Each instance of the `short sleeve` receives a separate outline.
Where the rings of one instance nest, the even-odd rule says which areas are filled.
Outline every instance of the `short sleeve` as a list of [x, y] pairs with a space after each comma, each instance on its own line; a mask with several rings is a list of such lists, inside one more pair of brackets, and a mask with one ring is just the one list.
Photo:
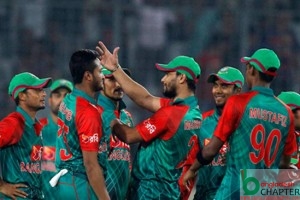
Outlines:
[[98, 151], [99, 145], [100, 140], [102, 136], [102, 124], [100, 116], [101, 114], [99, 108], [90, 104], [90, 105], [77, 112], [76, 117], [76, 126], [78, 134], [80, 145], [82, 150], [87, 151]]
[[22, 136], [25, 123], [25, 121], [24, 117], [20, 114], [16, 112], [15, 112], [4, 118], [0, 123], [0, 148], [10, 145], [16, 144], [20, 140]]

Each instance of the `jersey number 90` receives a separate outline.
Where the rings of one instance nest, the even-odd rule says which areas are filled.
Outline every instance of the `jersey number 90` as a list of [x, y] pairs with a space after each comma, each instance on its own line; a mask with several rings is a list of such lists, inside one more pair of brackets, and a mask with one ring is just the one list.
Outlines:
[[[250, 136], [250, 142], [252, 146], [256, 151], [257, 152], [251, 152], [249, 153], [249, 157], [252, 163], [256, 164], [262, 161], [263, 160], [265, 165], [269, 168], [273, 163], [275, 160], [279, 147], [281, 139], [281, 134], [280, 130], [276, 129], [274, 129], [268, 134], [267, 134], [263, 125], [261, 124], [257, 124], [252, 130]], [[273, 146], [274, 148], [273, 152], [271, 152], [272, 148]]]

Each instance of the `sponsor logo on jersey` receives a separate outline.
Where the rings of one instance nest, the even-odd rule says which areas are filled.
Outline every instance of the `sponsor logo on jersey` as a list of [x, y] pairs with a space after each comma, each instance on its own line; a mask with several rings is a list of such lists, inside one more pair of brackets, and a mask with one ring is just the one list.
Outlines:
[[40, 145], [36, 145], [32, 146], [31, 154], [30, 157], [31, 161], [40, 161], [41, 159], [42, 151], [43, 147]]
[[146, 129], [148, 130], [150, 134], [154, 133], [155, 129], [156, 131], [156, 126], [150, 123], [150, 119], [148, 119], [144, 121], [143, 124], [144, 124]]
[[97, 133], [93, 134], [95, 135], [89, 136], [83, 134], [81, 137], [83, 143], [92, 143], [99, 142], [99, 134]]
[[184, 123], [184, 130], [189, 130], [200, 129], [201, 123], [201, 121], [199, 120], [185, 120]]
[[31, 163], [20, 162], [20, 170], [21, 172], [25, 172], [35, 174], [41, 174], [41, 167], [40, 163], [36, 163], [30, 162]]
[[43, 149], [42, 156], [42, 160], [49, 161], [55, 161], [55, 151], [56, 151], [55, 147], [49, 146], [44, 146]]
[[56, 169], [55, 162], [43, 161], [42, 162], [41, 168], [43, 171], [47, 171], [56, 172]]
[[98, 149], [98, 153], [107, 152], [108, 150], [107, 144], [105, 142], [101, 142]]
[[128, 161], [129, 163], [130, 159], [130, 155], [129, 151], [125, 151], [122, 149], [114, 149], [108, 157], [108, 160], [119, 160]]
[[63, 101], [60, 105], [59, 110], [61, 112], [64, 114], [67, 121], [71, 121], [72, 117], [72, 113], [73, 114], [71, 110], [67, 108], [65, 103]]

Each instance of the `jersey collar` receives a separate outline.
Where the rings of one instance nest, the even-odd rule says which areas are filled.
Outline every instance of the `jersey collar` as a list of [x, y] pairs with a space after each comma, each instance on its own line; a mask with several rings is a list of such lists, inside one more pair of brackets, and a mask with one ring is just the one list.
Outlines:
[[270, 88], [263, 87], [259, 86], [256, 86], [252, 88], [252, 91], [257, 91], [264, 94], [271, 96], [274, 96], [274, 93], [272, 89]]
[[72, 92], [73, 95], [75, 96], [79, 96], [85, 99], [91, 103], [95, 105], [96, 105], [96, 100], [81, 90], [79, 90], [75, 88], [74, 88]]
[[[103, 109], [110, 109], [115, 110], [116, 108], [116, 107], [113, 101], [109, 99], [109, 98], [105, 96], [100, 93], [98, 97], [97, 104], [103, 107], [105, 108]], [[126, 107], [125, 102], [124, 104], [123, 100], [120, 100], [119, 103], [119, 110], [125, 109]]]
[[189, 105], [190, 107], [194, 107], [198, 106], [198, 101], [196, 97], [194, 96], [190, 96], [188, 97], [183, 99], [179, 98], [175, 100], [172, 104], [173, 105]]
[[22, 115], [25, 119], [25, 123], [28, 123], [30, 125], [34, 125], [37, 121], [38, 123], [37, 119], [33, 120], [28, 114], [28, 113], [21, 108], [22, 107], [17, 106], [16, 111]]

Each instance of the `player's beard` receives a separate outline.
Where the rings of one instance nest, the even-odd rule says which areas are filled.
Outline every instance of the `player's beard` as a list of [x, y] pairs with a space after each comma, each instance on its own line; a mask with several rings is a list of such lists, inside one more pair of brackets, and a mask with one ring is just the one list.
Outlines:
[[52, 113], [56, 116], [58, 116], [59, 106], [58, 108], [54, 108], [52, 109]]
[[37, 111], [45, 109], [45, 105], [41, 106], [39, 106], [34, 109]]
[[102, 91], [103, 91], [104, 95], [108, 97], [109, 98], [114, 101], [118, 101], [122, 100], [123, 96], [123, 94], [121, 95], [117, 95], [119, 94], [114, 95], [115, 93], [116, 91], [116, 93], [120, 92], [121, 89], [118, 89], [114, 91], [115, 92], [110, 95], [105, 89], [105, 86]]
[[170, 88], [165, 87], [167, 88], [163, 91], [163, 94], [165, 97], [173, 99], [173, 98], [177, 96], [177, 94], [176, 89], [174, 85], [171, 85]]
[[98, 80], [94, 78], [94, 80], [92, 84], [93, 89], [96, 93], [97, 92], [103, 89], [103, 80], [100, 81], [102, 82], [96, 81]]

